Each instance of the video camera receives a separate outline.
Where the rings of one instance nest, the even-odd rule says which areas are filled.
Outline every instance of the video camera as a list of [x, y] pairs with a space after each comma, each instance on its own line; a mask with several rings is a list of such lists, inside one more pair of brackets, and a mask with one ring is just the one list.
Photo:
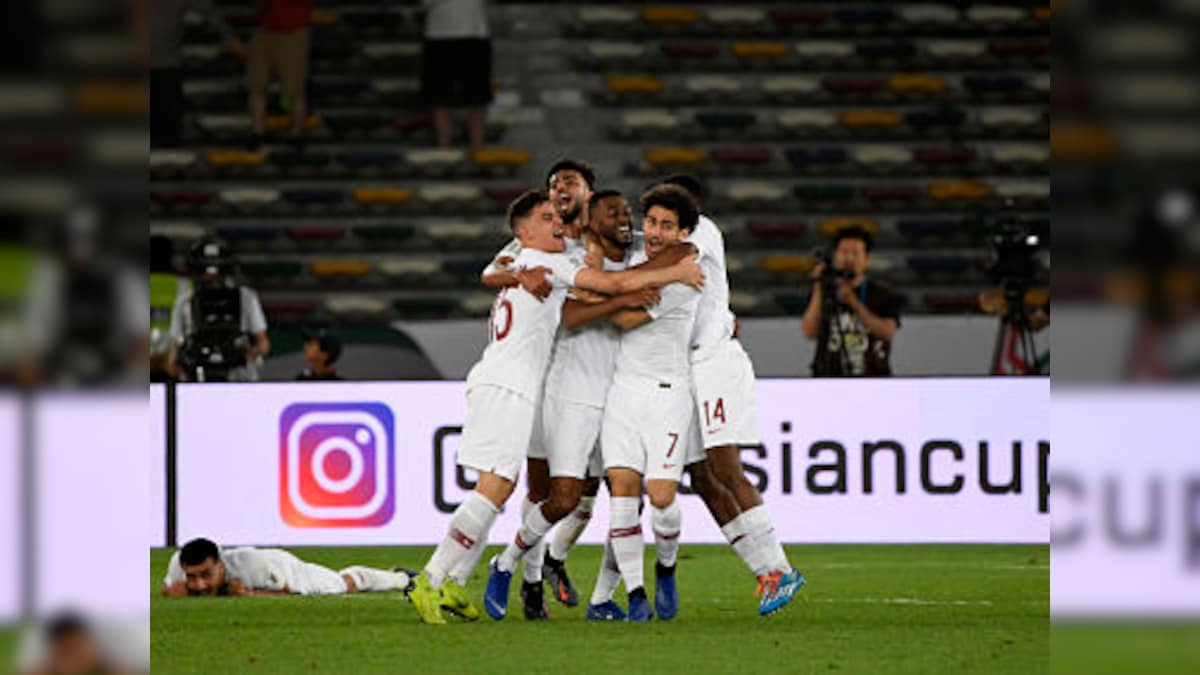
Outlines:
[[[993, 257], [986, 270], [994, 282], [1003, 286], [1007, 292], [1011, 289], [1017, 289], [1023, 292], [1033, 285], [1038, 269], [1037, 254], [1043, 245], [1042, 236], [1027, 223], [1019, 220], [1009, 212], [987, 224], [993, 250]], [[1013, 206], [1009, 201], [1005, 206], [1005, 211], [1010, 212]]]
[[242, 329], [242, 292], [234, 277], [235, 263], [227, 247], [217, 240], [203, 240], [194, 246], [188, 255], [188, 267], [194, 278], [195, 288], [189, 308], [193, 319], [191, 333], [185, 336], [178, 360], [186, 379], [193, 381], [227, 381], [231, 370], [247, 366], [247, 352], [253, 338]]

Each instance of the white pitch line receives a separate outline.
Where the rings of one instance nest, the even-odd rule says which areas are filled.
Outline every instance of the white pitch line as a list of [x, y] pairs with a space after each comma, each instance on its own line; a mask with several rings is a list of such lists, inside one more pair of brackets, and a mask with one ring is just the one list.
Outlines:
[[1015, 564], [993, 565], [965, 565], [950, 563], [920, 562], [906, 563], [902, 562], [890, 563], [846, 563], [834, 562], [830, 563], [815, 563], [801, 566], [804, 570], [813, 569], [839, 569], [896, 568], [942, 568], [1009, 571], [1044, 571], [1050, 569], [1050, 565], [1027, 565]]
[[[930, 599], [910, 597], [878, 598], [810, 598], [804, 601], [809, 602], [827, 604], [873, 604], [896, 605], [925, 606], [996, 606], [995, 602], [988, 600]], [[999, 604], [1043, 605], [1049, 605], [1049, 600], [1025, 600], [1019, 602]]]

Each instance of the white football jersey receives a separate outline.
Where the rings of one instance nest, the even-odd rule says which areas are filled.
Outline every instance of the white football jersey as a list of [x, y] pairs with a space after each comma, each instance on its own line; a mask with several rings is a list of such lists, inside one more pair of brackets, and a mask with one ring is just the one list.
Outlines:
[[[267, 548], [239, 547], [220, 550], [220, 556], [226, 567], [226, 577], [227, 581], [240, 580], [248, 590], [282, 591], [286, 589], [293, 590], [303, 587], [301, 580], [294, 578], [296, 567], [294, 563], [298, 560], [292, 553], [279, 549]], [[186, 575], [180, 563], [180, 552], [176, 551], [170, 560], [164, 584], [169, 586], [175, 582], [186, 580]]]
[[543, 300], [539, 300], [519, 286], [502, 289], [494, 302], [488, 326], [489, 342], [480, 360], [467, 375], [467, 388], [482, 384], [498, 386], [512, 390], [535, 401], [539, 400], [554, 340], [561, 318], [561, 311], [568, 287], [574, 286], [575, 276], [582, 267], [564, 253], [550, 253], [524, 248], [513, 263], [515, 269], [545, 267], [551, 270], [547, 278], [554, 288], [551, 294]]
[[[492, 261], [481, 274], [481, 278], [502, 271], [509, 271], [514, 269], [515, 259], [523, 249], [519, 239], [513, 238], [510, 242], [503, 247], [494, 257]], [[501, 257], [509, 257], [514, 261], [506, 264], [499, 263]]]
[[[652, 320], [636, 328], [625, 331], [621, 336], [614, 377], [630, 376], [654, 379], [668, 384], [690, 380], [690, 342], [701, 293], [689, 286], [677, 282], [666, 285], [660, 292], [661, 301], [647, 311]], [[628, 265], [632, 267], [648, 259], [643, 246], [631, 253]], [[704, 251], [698, 261], [703, 267]]]
[[729, 307], [729, 286], [723, 237], [717, 225], [706, 216], [701, 215], [696, 227], [686, 240], [696, 246], [701, 255], [699, 263], [705, 275], [705, 282], [701, 295], [691, 339], [691, 361], [703, 360], [713, 354], [721, 344], [732, 337], [734, 326], [734, 316]]
[[[609, 386], [612, 380], [620, 338], [620, 329], [604, 318], [574, 329], [560, 326], [547, 376], [545, 393], [567, 401], [603, 408]], [[604, 271], [613, 272], [626, 269], [630, 254], [639, 243], [641, 236], [638, 232], [624, 260], [615, 262], [604, 257]]]

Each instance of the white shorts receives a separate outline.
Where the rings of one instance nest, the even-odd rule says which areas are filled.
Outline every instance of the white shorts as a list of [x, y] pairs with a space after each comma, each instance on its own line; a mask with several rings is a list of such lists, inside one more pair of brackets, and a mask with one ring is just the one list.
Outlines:
[[739, 341], [730, 339], [712, 357], [692, 364], [697, 422], [702, 448], [706, 449], [730, 445], [753, 445], [760, 442], [756, 414], [755, 376], [752, 363]]
[[601, 446], [605, 469], [626, 468], [636, 470], [647, 480], [679, 480], [682, 474], [686, 452], [694, 418], [694, 404], [688, 383], [675, 383], [666, 388], [655, 381], [630, 378], [616, 378], [609, 390], [602, 423]]
[[599, 442], [604, 408], [570, 401], [551, 394], [546, 394], [541, 407], [541, 425], [536, 434], [540, 436], [540, 441], [533, 444], [542, 446], [549, 464], [549, 469], [551, 477], [570, 477], [583, 479], [589, 476], [598, 477], [603, 476], [603, 465], [599, 450]]
[[290, 592], [302, 595], [321, 595], [342, 594], [347, 591], [346, 584], [340, 573], [314, 563], [305, 562], [289, 552], [281, 551], [289, 557], [284, 564], [285, 568], [283, 572], [286, 584]]
[[531, 441], [536, 407], [531, 400], [512, 390], [491, 385], [477, 385], [467, 391], [467, 413], [457, 459], [459, 465], [479, 471], [487, 471], [514, 482], [519, 475]]

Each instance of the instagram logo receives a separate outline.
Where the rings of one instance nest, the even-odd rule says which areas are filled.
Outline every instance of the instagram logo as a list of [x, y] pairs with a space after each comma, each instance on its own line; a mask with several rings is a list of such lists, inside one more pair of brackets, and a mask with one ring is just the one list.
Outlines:
[[281, 511], [285, 523], [297, 527], [378, 527], [390, 521], [394, 512], [392, 477], [394, 461], [393, 417], [390, 409], [383, 403], [299, 403], [288, 406], [281, 415], [280, 491]]

